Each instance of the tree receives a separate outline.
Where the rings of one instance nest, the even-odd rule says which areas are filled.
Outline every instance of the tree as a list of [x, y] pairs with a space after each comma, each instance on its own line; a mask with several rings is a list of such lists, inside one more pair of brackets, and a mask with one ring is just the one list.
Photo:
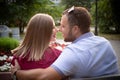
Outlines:
[[98, 21], [99, 31], [103, 33], [110, 33], [111, 32], [110, 29], [112, 29], [113, 25], [112, 27], [113, 24], [112, 15], [111, 5], [110, 0], [100, 0], [98, 3]]
[[[99, 0], [98, 3], [98, 11], [97, 9], [98, 13], [98, 20], [99, 32], [104, 33], [120, 33], [120, 22], [119, 24], [120, 20], [120, 13], [119, 12], [120, 8], [119, 10], [120, 5], [118, 3], [120, 2], [117, 0]], [[95, 8], [95, 4], [93, 4], [91, 9], [92, 13], [91, 11], [93, 19], [94, 21], [95, 19], [95, 10], [94, 12]]]
[[91, 2], [92, 4], [93, 0], [68, 0], [70, 1], [66, 0], [62, 0], [62, 4], [66, 5], [65, 9], [66, 8], [69, 8], [73, 6], [82, 6], [88, 8], [86, 9], [90, 9], [91, 5]]
[[53, 6], [54, 4], [49, 0], [13, 0], [15, 2], [8, 2], [12, 0], [1, 0], [0, 0], [0, 24], [4, 24], [10, 27], [15, 26], [19, 27], [20, 28], [20, 32], [22, 33], [24, 29], [24, 28], [26, 25], [31, 16], [32, 16], [37, 13], [47, 13], [51, 15], [55, 18], [55, 17], [59, 17], [62, 15], [60, 15], [62, 10], [61, 6], [60, 8], [57, 6]]
[[116, 33], [120, 33], [120, 4], [119, 0], [110, 0], [113, 14], [113, 19], [114, 23], [113, 27], [114, 25], [115, 31]]
[[[39, 8], [43, 8], [43, 7], [49, 4], [51, 4], [49, 0], [41, 0], [43, 1], [39, 0], [25, 0], [27, 1], [21, 0], [17, 0], [15, 3], [11, 4], [11, 9], [10, 10], [14, 10], [16, 11], [11, 11], [13, 15], [14, 14], [15, 16], [14, 16], [14, 20], [16, 21], [12, 22], [16, 24], [15, 25], [19, 26], [20, 30], [20, 32], [23, 32], [24, 28], [24, 27], [28, 21], [30, 17], [34, 15], [36, 13], [38, 13], [39, 9]], [[44, 3], [44, 6], [43, 5]], [[18, 14], [16, 15], [15, 14]]]

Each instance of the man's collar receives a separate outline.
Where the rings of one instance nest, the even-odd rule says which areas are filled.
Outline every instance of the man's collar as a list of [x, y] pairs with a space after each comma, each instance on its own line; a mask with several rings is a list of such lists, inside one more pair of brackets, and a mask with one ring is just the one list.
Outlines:
[[88, 37], [95, 36], [94, 33], [90, 32], [86, 32], [88, 33], [85, 33], [80, 36], [75, 40], [72, 42], [74, 43], [80, 40]]

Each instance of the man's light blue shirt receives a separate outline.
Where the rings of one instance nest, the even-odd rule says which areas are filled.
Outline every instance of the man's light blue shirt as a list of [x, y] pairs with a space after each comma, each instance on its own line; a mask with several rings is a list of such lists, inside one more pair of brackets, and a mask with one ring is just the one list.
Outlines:
[[52, 67], [56, 70], [61, 74], [65, 76], [69, 76], [74, 79], [77, 78], [81, 78], [94, 77], [118, 73], [118, 65], [116, 55], [109, 41], [102, 37], [95, 36], [92, 32], [87, 32], [89, 33], [84, 34], [78, 38], [65, 48], [59, 57], [51, 66]]

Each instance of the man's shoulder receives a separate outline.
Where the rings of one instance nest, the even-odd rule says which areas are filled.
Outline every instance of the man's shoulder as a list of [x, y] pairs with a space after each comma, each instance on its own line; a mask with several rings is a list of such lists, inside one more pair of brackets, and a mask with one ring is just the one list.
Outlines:
[[98, 45], [99, 45], [99, 46], [104, 44], [108, 42], [108, 40], [102, 37], [96, 36], [93, 37], [85, 38], [78, 41], [67, 46], [66, 48], [70, 50], [74, 50], [74, 49], [78, 50], [78, 49], [83, 51], [86, 50], [87, 50]]

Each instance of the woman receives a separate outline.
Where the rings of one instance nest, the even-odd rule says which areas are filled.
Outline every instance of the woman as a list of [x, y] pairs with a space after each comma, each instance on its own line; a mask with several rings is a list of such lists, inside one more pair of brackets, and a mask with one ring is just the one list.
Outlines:
[[34, 15], [30, 20], [28, 23], [26, 32], [22, 42], [18, 47], [13, 50], [12, 51], [12, 52], [14, 56], [13, 61], [12, 59], [12, 64], [15, 65], [15, 61], [16, 59], [19, 64], [20, 68], [20, 69], [24, 70], [28, 69], [41, 68], [45, 68], [49, 66], [57, 59], [61, 52], [61, 51], [56, 49], [49, 46], [51, 40], [53, 42], [55, 39], [56, 35], [56, 31], [55, 24], [53, 19], [50, 15], [46, 14], [39, 13], [39, 14]]

